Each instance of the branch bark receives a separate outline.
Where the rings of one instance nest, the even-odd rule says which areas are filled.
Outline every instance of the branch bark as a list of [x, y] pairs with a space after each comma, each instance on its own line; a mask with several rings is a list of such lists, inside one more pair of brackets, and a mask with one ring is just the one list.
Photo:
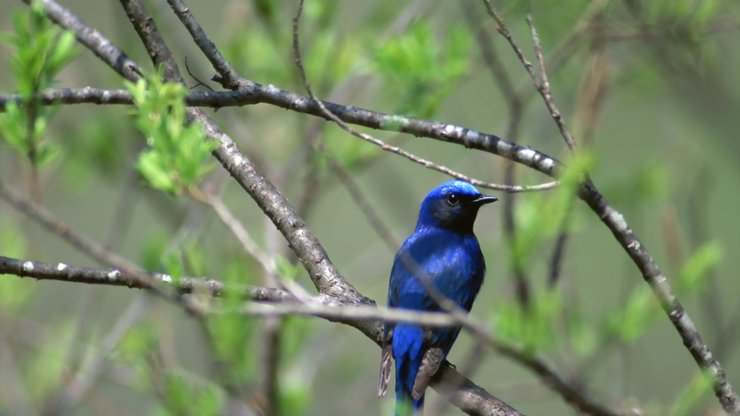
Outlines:
[[[286, 238], [298, 258], [304, 266], [317, 289], [323, 295], [338, 299], [352, 305], [374, 305], [373, 301], [361, 295], [352, 285], [348, 283], [331, 262], [326, 252], [285, 197], [274, 187], [238, 149], [235, 142], [202, 112], [191, 108], [188, 113], [191, 119], [202, 124], [209, 139], [219, 141], [220, 145], [213, 153], [222, 165], [252, 198]], [[74, 31], [79, 42], [91, 49], [105, 62], [130, 81], [136, 81], [140, 76], [140, 71], [132, 71], [136, 66], [117, 48], [99, 32], [90, 29], [72, 14], [52, 0], [42, 0], [48, 11], [51, 19], [63, 27]], [[150, 55], [155, 60], [169, 60], [168, 55], [163, 50], [154, 50], [150, 47]], [[140, 29], [140, 34], [146, 44], [146, 37], [151, 34], [151, 20], [146, 20], [146, 27]], [[452, 396], [451, 400], [464, 400], [463, 394], [471, 394], [469, 390]], [[168, 67], [169, 76], [176, 77], [175, 68]], [[124, 58], [130, 63], [122, 66], [118, 61]], [[380, 334], [376, 327], [375, 341], [380, 339]], [[133, 7], [128, 9], [130, 16], [135, 12]], [[106, 49], [98, 50], [98, 45], [106, 45]], [[489, 398], [479, 396], [485, 403]], [[122, 0], [124, 5], [132, 3], [126, 0]], [[502, 406], [509, 407], [501, 402]]]
[[[230, 288], [242, 292], [246, 298], [260, 302], [249, 302], [239, 311], [205, 311], [209, 313], [242, 313], [246, 315], [268, 317], [299, 315], [319, 317], [334, 322], [342, 323], [359, 330], [379, 346], [382, 338], [382, 321], [395, 322], [413, 322], [431, 326], [446, 326], [460, 324], [459, 318], [445, 313], [420, 312], [346, 303], [339, 299], [321, 294], [311, 298], [309, 302], [301, 302], [291, 294], [278, 288], [250, 287]], [[620, 414], [585, 396], [579, 387], [560, 377], [552, 367], [542, 359], [484, 333], [476, 335], [484, 337], [483, 342], [493, 348], [499, 353], [523, 365], [538, 375], [546, 386], [559, 394], [575, 408], [587, 414], [609, 416]], [[0, 274], [7, 273], [22, 277], [30, 277], [40, 280], [50, 280], [140, 288], [147, 287], [127, 284], [128, 278], [116, 269], [97, 269], [16, 259], [0, 256]], [[447, 362], [433, 380], [433, 387], [460, 409], [471, 415], [518, 415], [518, 412], [465, 377]], [[213, 279], [182, 277], [176, 286], [184, 293], [209, 293], [218, 297], [225, 289], [223, 284]], [[173, 278], [167, 274], [151, 273], [153, 277], [170, 284]]]
[[[193, 110], [192, 117], [203, 124], [210, 138], [217, 140], [222, 144], [214, 153], [216, 157], [273, 222], [293, 248], [320, 293], [357, 304], [372, 304], [343, 278], [330, 261], [326, 252], [282, 194], [273, 186], [237, 148], [233, 140], [204, 114]], [[715, 393], [728, 413], [740, 415], [740, 400], [727, 379], [723, 369], [701, 337], [693, 322], [673, 294], [670, 285], [650, 254], [627, 224], [623, 216], [612, 207], [591, 181], [585, 181], [580, 187], [578, 195], [613, 233], [615, 238], [637, 266], [700, 368], [709, 373], [713, 380]], [[474, 148], [496, 154], [534, 169], [556, 178], [561, 166], [556, 159], [528, 147], [514, 144], [491, 134], [487, 134], [454, 125], [387, 114], [324, 102], [327, 109], [345, 122], [378, 129], [399, 131]], [[282, 90], [272, 85], [264, 86], [240, 77], [220, 55], [191, 16], [184, 3], [176, 0], [168, 0], [198, 44], [220, 74], [217, 80], [225, 86], [265, 103], [325, 118], [320, 108], [308, 98]], [[141, 73], [137, 66], [99, 32], [88, 27], [68, 11], [51, 0], [43, 0], [51, 19], [64, 27], [74, 31], [79, 41], [90, 49], [126, 79], [137, 80]], [[531, 70], [531, 65], [524, 60], [526, 69]]]

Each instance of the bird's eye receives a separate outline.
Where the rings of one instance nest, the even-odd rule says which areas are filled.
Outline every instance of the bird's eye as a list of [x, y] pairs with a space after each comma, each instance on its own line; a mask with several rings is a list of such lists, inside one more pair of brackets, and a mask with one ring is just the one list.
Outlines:
[[454, 193], [447, 196], [446, 201], [448, 205], [453, 206], [457, 205], [459, 202], [460, 201], [458, 196]]

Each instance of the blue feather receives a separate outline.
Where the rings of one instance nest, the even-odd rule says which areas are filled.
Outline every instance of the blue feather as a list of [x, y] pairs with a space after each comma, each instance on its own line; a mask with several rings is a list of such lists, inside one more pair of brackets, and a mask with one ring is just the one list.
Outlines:
[[[477, 239], [473, 233], [473, 226], [479, 207], [497, 199], [483, 195], [471, 185], [462, 181], [448, 181], [433, 189], [422, 202], [415, 231], [404, 242], [395, 257], [390, 277], [387, 306], [422, 311], [438, 311], [443, 310], [426, 288], [431, 284], [441, 294], [466, 311], [470, 310], [482, 284], [485, 271], [485, 262]], [[460, 331], [460, 327], [434, 328], [425, 328], [419, 325], [404, 323], [395, 325], [387, 324], [384, 332], [391, 338], [392, 353], [396, 369], [396, 413], [405, 406], [401, 403], [411, 403], [414, 412], [420, 411], [423, 406], [425, 385], [421, 386], [421, 395], [415, 399], [412, 395], [425, 353], [432, 347], [442, 350], [442, 361], [447, 356]]]

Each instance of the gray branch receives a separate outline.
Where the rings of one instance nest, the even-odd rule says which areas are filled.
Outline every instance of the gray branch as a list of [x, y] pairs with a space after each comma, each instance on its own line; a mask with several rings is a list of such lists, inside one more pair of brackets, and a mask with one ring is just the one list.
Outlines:
[[[302, 302], [286, 291], [272, 288], [246, 286], [228, 289], [241, 292], [245, 298], [268, 303], [248, 302], [242, 310], [225, 312], [267, 317], [297, 315], [313, 316], [348, 325], [359, 330], [376, 343], [380, 343], [382, 336], [382, 321], [419, 323], [429, 326], [446, 326], [459, 324], [459, 318], [449, 314], [410, 311], [347, 303], [339, 299], [321, 294], [310, 299], [310, 303]], [[0, 274], [4, 273], [41, 280], [50, 280], [138, 288], [148, 288], [144, 285], [133, 281], [118, 269], [100, 269], [74, 266], [61, 263], [56, 264], [16, 259], [0, 256]], [[474, 415], [515, 415], [520, 414], [505, 403], [463, 376], [447, 363], [434, 378], [434, 388], [447, 397], [454, 404], [466, 413]], [[578, 387], [561, 378], [547, 362], [511, 345], [487, 336], [487, 341], [497, 352], [525, 366], [538, 375], [545, 385], [558, 393], [575, 408], [585, 413], [593, 415], [611, 416], [619, 414], [586, 397]], [[175, 284], [181, 293], [207, 293], [217, 297], [226, 289], [221, 281], [205, 278], [183, 277], [176, 281], [171, 275], [159, 273], [149, 273], [152, 278], [168, 284]]]
[[[312, 235], [291, 205], [237, 148], [234, 142], [202, 113], [195, 117], [203, 123], [209, 137], [219, 140], [221, 146], [213, 153], [274, 223], [291, 245], [321, 293], [362, 304], [371, 302], [362, 296], [339, 274], [316, 238]], [[591, 181], [585, 181], [580, 187], [578, 195], [614, 234], [615, 238], [632, 259], [653, 291], [698, 366], [712, 377], [715, 392], [727, 413], [740, 414], [740, 400], [727, 379], [723, 369], [706, 344], [690, 318], [676, 298], [665, 276], [623, 217], [601, 194]], [[556, 178], [562, 166], [556, 159], [531, 148], [514, 144], [493, 135], [449, 124], [388, 114], [327, 102], [322, 102], [329, 111], [345, 122], [377, 129], [405, 132], [416, 136], [454, 143], [496, 154], [534, 169]], [[205, 35], [181, 1], [168, 0], [195, 41], [220, 74], [216, 79], [225, 87], [241, 93], [253, 100], [248, 103], [267, 103], [291, 110], [326, 118], [319, 106], [307, 97], [282, 90], [272, 85], [261, 85], [239, 76], [218, 52], [215, 46]], [[86, 26], [73, 15], [51, 0], [42, 0], [49, 11], [50, 18], [65, 28], [75, 31], [78, 40], [128, 80], [136, 80], [140, 71], [122, 52], [98, 32]]]
[[[189, 115], [202, 124], [209, 139], [218, 140], [221, 145], [214, 151], [214, 155], [273, 222], [290, 244], [296, 255], [308, 272], [311, 279], [321, 294], [339, 299], [354, 305], [368, 304], [373, 305], [373, 301], [363, 296], [341, 276], [329, 259], [326, 252], [285, 197], [276, 189], [238, 149], [235, 142], [203, 113], [191, 108]], [[140, 72], [135, 64], [128, 59], [125, 54], [99, 32], [88, 27], [75, 16], [52, 0], [41, 0], [46, 7], [50, 18], [59, 25], [74, 32], [78, 41], [92, 51], [101, 59], [129, 81], [137, 81], [140, 77]], [[376, 343], [380, 338], [377, 324], [374, 328], [363, 320], [357, 328], [367, 334], [374, 333]], [[461, 396], [452, 396], [451, 401], [464, 400], [461, 390]], [[480, 408], [478, 412], [470, 410], [470, 414], [482, 414], [484, 409]], [[515, 411], [495, 414], [519, 414]], [[482, 401], [486, 402], [486, 397], [479, 397]], [[505, 408], [510, 409], [505, 403], [501, 402]], [[125, 61], [126, 65], [121, 65], [121, 61]]]

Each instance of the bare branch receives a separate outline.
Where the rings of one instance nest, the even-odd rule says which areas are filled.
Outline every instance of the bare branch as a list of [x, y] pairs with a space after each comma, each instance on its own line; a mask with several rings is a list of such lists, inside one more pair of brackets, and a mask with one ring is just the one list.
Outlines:
[[153, 64], [158, 67], [162, 68], [164, 77], [168, 81], [181, 83], [184, 84], [184, 79], [181, 74], [178, 66], [173, 54], [167, 46], [153, 19], [141, 2], [137, 0], [119, 0], [122, 6], [139, 37], [146, 49]]
[[136, 298], [119, 317], [104, 337], [91, 358], [85, 361], [82, 366], [55, 396], [43, 412], [43, 416], [59, 416], [67, 414], [76, 403], [80, 402], [95, 384], [108, 361], [108, 357], [113, 353], [114, 349], [132, 326], [147, 316], [150, 309], [151, 299]]
[[[142, 75], [142, 73], [137, 65], [124, 53], [109, 40], [103, 36], [100, 32], [86, 25], [76, 16], [62, 6], [52, 0], [39, 0], [44, 6], [50, 19], [58, 25], [74, 32], [76, 37], [77, 41], [81, 43], [123, 77], [131, 81], [137, 81]], [[27, 4], [31, 4], [31, 0], [20, 0]]]
[[[534, 168], [550, 176], [555, 176], [556, 160], [530, 148], [505, 141], [497, 136], [443, 123], [386, 114], [351, 106], [345, 106], [325, 101], [314, 101], [307, 97], [281, 90], [271, 85], [265, 86], [253, 83], [255, 89], [245, 89], [229, 92], [193, 92], [186, 97], [186, 103], [190, 106], [199, 106], [216, 108], [266, 103], [292, 110], [331, 119], [327, 114], [321, 110], [321, 106], [340, 121], [383, 130], [400, 131], [444, 141], [457, 142], [465, 146], [491, 152]], [[79, 89], [53, 89], [39, 94], [39, 102], [46, 105], [57, 104], [80, 104], [84, 103], [103, 104], [132, 104], [131, 94], [124, 90], [101, 90], [90, 87]], [[396, 146], [389, 145], [371, 136], [358, 132], [359, 137], [378, 146], [384, 150], [398, 154], [426, 167], [454, 177], [468, 181], [476, 186], [510, 193], [547, 190], [558, 186], [557, 181], [528, 186], [506, 185], [488, 183], [462, 174], [419, 157]], [[20, 98], [13, 95], [0, 97], [0, 110], [4, 110], [8, 102], [18, 102]]]
[[[46, 105], [64, 104], [69, 105], [78, 104], [117, 105], [133, 105], [133, 99], [128, 90], [120, 89], [100, 89], [88, 86], [80, 88], [58, 88], [42, 91], [33, 97], [39, 104]], [[190, 93], [185, 99], [186, 105], [194, 107], [207, 107], [214, 108], [249, 105], [258, 103], [251, 95], [241, 91], [201, 91]], [[23, 101], [20, 95], [1, 95], [0, 100], [0, 112], [5, 111], [6, 106], [11, 102], [22, 105]]]
[[[540, 82], [535, 84], [543, 99], [565, 142], [570, 150], [575, 149], [575, 141], [567, 128], [565, 122], [561, 113], [555, 104], [551, 93], [550, 84], [548, 78], [541, 46], [539, 36], [532, 21], [531, 15], [527, 15], [527, 20], [530, 30], [539, 67], [540, 77]], [[514, 40], [509, 38], [510, 43]]]
[[290, 279], [284, 278], [280, 275], [274, 258], [261, 248], [251, 236], [244, 226], [225, 204], [221, 199], [207, 192], [202, 192], [198, 191], [196, 195], [193, 191], [191, 193], [197, 201], [203, 203], [212, 208], [221, 222], [239, 242], [244, 250], [257, 260], [274, 282], [286, 289], [293, 295], [299, 298], [308, 298], [309, 294], [301, 286]]
[[[233, 141], [203, 114], [193, 113], [194, 118], [204, 123], [210, 137], [221, 141], [221, 147], [214, 152], [224, 166], [257, 202], [295, 249], [314, 282], [321, 292], [360, 303], [368, 302], [346, 282], [331, 264], [325, 252], [285, 199], [237, 149]], [[650, 255], [643, 247], [623, 218], [603, 197], [589, 180], [581, 186], [579, 195], [614, 233], [615, 237], [629, 254], [648, 282], [700, 367], [711, 374], [715, 382], [715, 391], [727, 411], [731, 413], [740, 413], [737, 396], [727, 381], [721, 366], [714, 358], [691, 321], [673, 295], [664, 276]], [[331, 103], [324, 103], [327, 109], [342, 120], [371, 127], [395, 130], [444, 141], [452, 142], [498, 154], [555, 177], [561, 165], [555, 159], [534, 150], [505, 141], [493, 135], [484, 134], [453, 125], [370, 112], [350, 107], [331, 108]], [[50, 17], [65, 27], [75, 30], [78, 39], [128, 79], [139, 78], [131, 65], [121, 66], [118, 61], [123, 55], [97, 32], [86, 27], [77, 19], [51, 0], [43, 0], [50, 12]], [[233, 88], [242, 88], [246, 93], [263, 94], [261, 101], [326, 118], [326, 116], [312, 100], [280, 90], [273, 86], [261, 86], [238, 77], [227, 78], [225, 69], [221, 81]], [[103, 45], [98, 51], [96, 43]]]
[[[550, 176], [555, 176], [559, 165], [557, 160], [533, 149], [508, 142], [495, 135], [483, 133], [454, 125], [377, 112], [350, 106], [342, 106], [326, 101], [320, 101], [328, 112], [346, 123], [360, 125], [375, 129], [404, 132], [421, 137], [426, 137], [447, 142], [454, 142], [468, 147], [487, 151], [513, 160], [535, 169]], [[228, 63], [192, 16], [187, 7], [181, 0], [167, 0], [202, 51], [220, 75], [216, 80], [229, 89], [247, 91], [261, 101], [294, 111], [310, 114], [329, 119], [326, 112], [313, 99], [283, 90], [273, 85], [264, 86], [242, 77]]]
[[[29, 277], [39, 280], [51, 280], [76, 283], [110, 286], [124, 286], [129, 288], [148, 289], [149, 287], [133, 279], [120, 269], [112, 268], [105, 269], [75, 266], [64, 263], [48, 263], [36, 261], [23, 260], [0, 256], [0, 274], [4, 273], [22, 277]], [[208, 293], [213, 296], [221, 296], [227, 289], [222, 281], [187, 276], [177, 277], [162, 273], [148, 273], [151, 279], [173, 286], [180, 294]], [[258, 301], [295, 301], [295, 296], [281, 289], [247, 286], [236, 286], [232, 285], [227, 288], [240, 294], [246, 298]]]
[[[396, 322], [412, 322], [430, 326], [448, 326], [461, 324], [477, 328], [476, 336], [482, 337], [485, 345], [523, 365], [538, 374], [545, 385], [562, 395], [565, 400], [584, 412], [595, 415], [614, 415], [618, 414], [592, 401], [580, 392], [579, 388], [562, 379], [545, 361], [493, 337], [481, 324], [466, 316], [458, 317], [446, 313], [424, 312], [353, 304], [325, 295], [312, 297], [310, 302], [301, 303], [291, 294], [283, 290], [259, 287], [243, 287], [235, 290], [243, 291], [244, 295], [252, 299], [269, 303], [248, 302], [241, 310], [219, 311], [211, 310], [207, 313], [242, 313], [253, 316], [269, 317], [303, 315], [320, 317], [331, 321], [343, 323], [360, 330], [375, 342], [380, 343], [382, 332], [381, 321]], [[116, 269], [99, 269], [80, 267], [63, 264], [53, 264], [0, 257], [0, 274], [7, 273], [22, 277], [31, 277], [41, 280], [54, 280], [131, 287], [143, 287], [126, 285], [126, 276]], [[487, 412], [488, 406], [500, 406], [503, 402], [489, 402], [485, 397], [493, 397], [449, 367], [443, 367], [435, 381], [444, 394], [449, 393], [449, 386], [462, 379], [459, 389], [449, 398], [453, 403], [470, 414], [501, 414]], [[191, 293], [204, 289], [215, 295], [221, 294], [225, 287], [218, 280], [183, 277], [177, 285], [183, 293]], [[153, 273], [150, 275], [168, 283], [172, 281], [172, 277], [165, 274]]]
[[[614, 209], [598, 190], [590, 179], [586, 178], [579, 188], [578, 196], [587, 203], [592, 210], [612, 232], [615, 238], [631, 258], [642, 274], [643, 278], [650, 286], [655, 297], [681, 337], [684, 344], [698, 366], [712, 378], [714, 392], [725, 411], [731, 414], [740, 414], [740, 399], [727, 378], [723, 368], [703, 339], [696, 326], [674, 294], [670, 285], [655, 261], [629, 226], [621, 213]], [[498, 25], [499, 32], [508, 40], [512, 48], [529, 74], [544, 100], [566, 143], [570, 146], [574, 143], [549, 92], [549, 85], [547, 90], [543, 90], [543, 83], [538, 83], [530, 64], [523, 56], [520, 49], [508, 31], [502, 19], [493, 8], [489, 0], [483, 0], [487, 10]], [[539, 43], [532, 21], [528, 20], [535, 44]]]

